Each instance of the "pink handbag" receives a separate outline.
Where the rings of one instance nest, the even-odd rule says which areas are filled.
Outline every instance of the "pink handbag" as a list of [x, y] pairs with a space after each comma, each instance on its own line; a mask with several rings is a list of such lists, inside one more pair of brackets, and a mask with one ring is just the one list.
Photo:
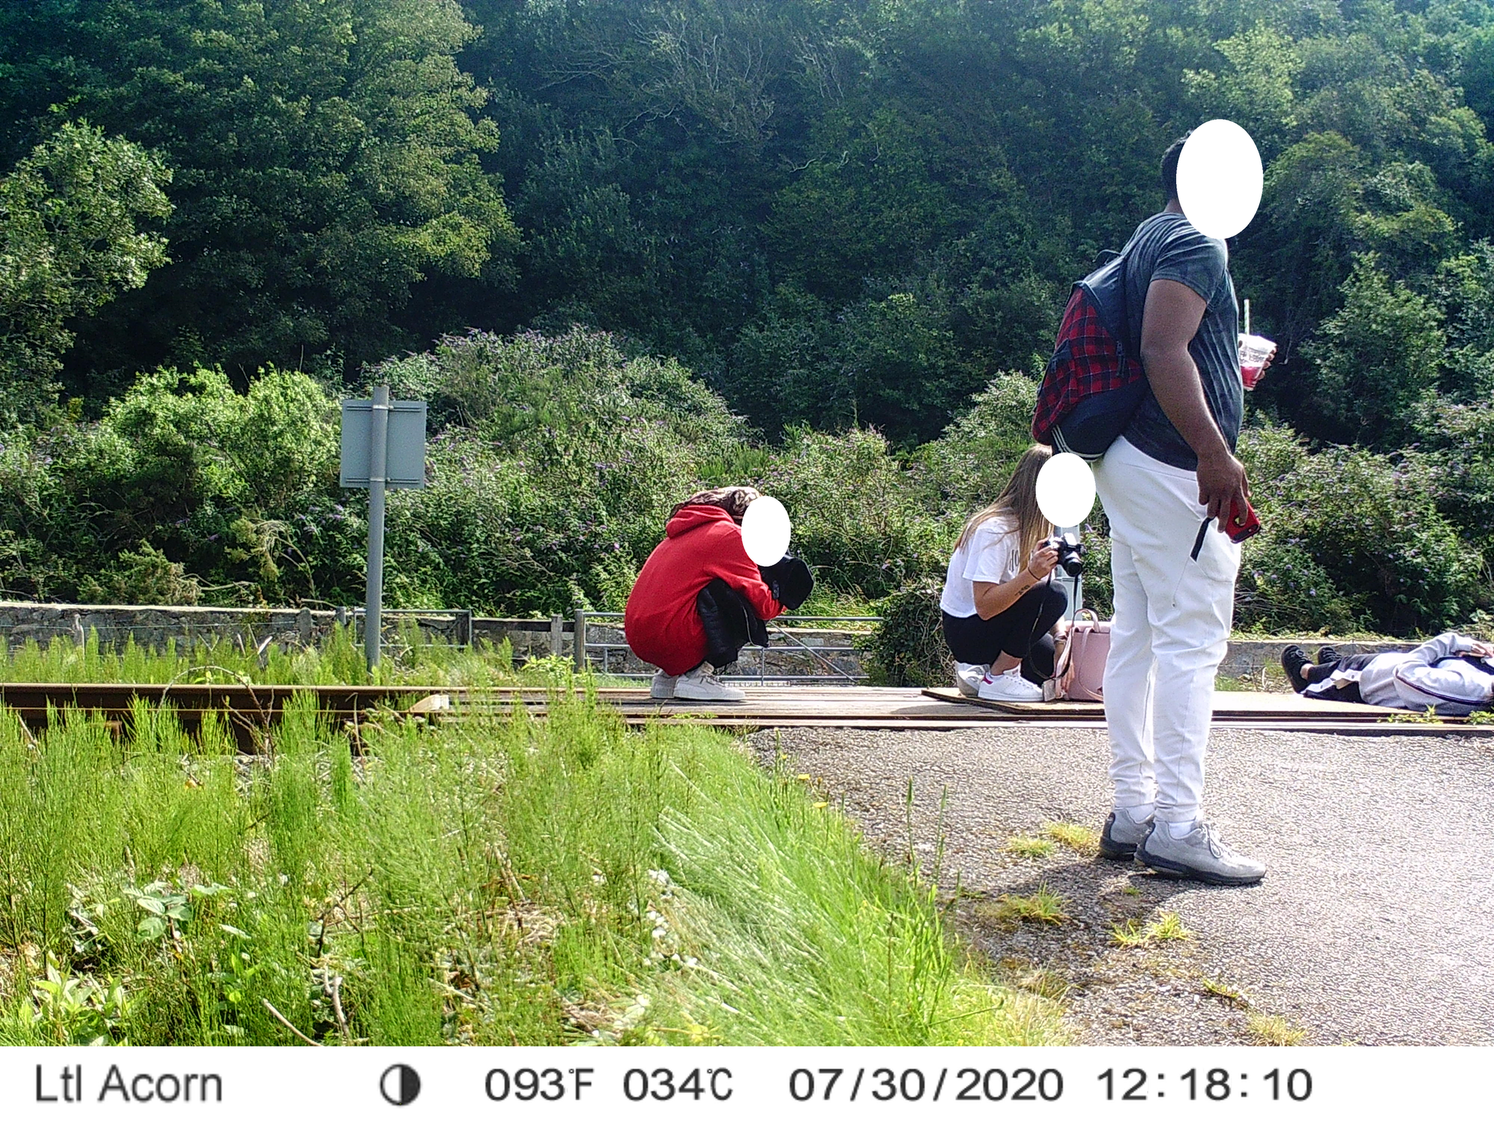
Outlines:
[[1095, 612], [1084, 609], [1077, 612], [1073, 623], [1056, 654], [1054, 676], [1045, 685], [1045, 700], [1103, 701], [1103, 677], [1109, 649], [1110, 621], [1101, 621]]

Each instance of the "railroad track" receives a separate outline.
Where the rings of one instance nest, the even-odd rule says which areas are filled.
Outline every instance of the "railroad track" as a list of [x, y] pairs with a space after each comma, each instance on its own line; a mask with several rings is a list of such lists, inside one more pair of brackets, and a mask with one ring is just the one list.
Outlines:
[[[31, 732], [41, 732], [66, 708], [96, 713], [122, 733], [130, 727], [137, 706], [170, 707], [187, 732], [194, 735], [210, 712], [224, 721], [244, 750], [259, 750], [295, 698], [313, 698], [319, 712], [332, 724], [356, 732], [362, 723], [381, 714], [436, 723], [468, 722], [507, 716], [517, 707], [543, 718], [555, 700], [554, 691], [536, 688], [453, 689], [439, 686], [306, 686], [223, 684], [132, 684], [0, 683], [0, 705], [16, 714]], [[634, 727], [658, 721], [690, 721], [736, 730], [788, 727], [955, 730], [1018, 723], [1036, 730], [1104, 727], [1100, 705], [1065, 702], [1038, 705], [969, 701], [952, 691], [855, 687], [747, 687], [747, 701], [728, 705], [653, 701], [642, 688], [596, 689], [592, 693]], [[1494, 727], [1448, 718], [1433, 724], [1389, 720], [1391, 711], [1369, 706], [1310, 701], [1291, 694], [1216, 693], [1214, 723], [1219, 726], [1364, 735], [1492, 735]]]
[[[1104, 728], [1103, 705], [1072, 702], [1017, 704], [961, 698], [953, 689], [922, 690], [866, 687], [800, 687], [764, 688], [748, 686], [744, 703], [704, 704], [651, 701], [646, 690], [602, 690], [599, 695], [610, 702], [630, 726], [661, 720], [688, 720], [736, 730], [788, 727], [955, 730], [994, 725], [1022, 725], [1037, 729]], [[1390, 720], [1392, 711], [1371, 706], [1308, 700], [1294, 695], [1216, 692], [1214, 725], [1281, 731], [1310, 731], [1339, 734], [1494, 734], [1494, 727], [1468, 724], [1457, 717], [1431, 724]], [[438, 692], [413, 704], [410, 711], [435, 722], [473, 719], [508, 711], [514, 700], [499, 700], [486, 693]], [[543, 715], [548, 697], [534, 694], [524, 705], [534, 715]]]
[[65, 709], [95, 713], [118, 730], [131, 725], [137, 705], [171, 708], [184, 729], [194, 736], [209, 713], [224, 720], [242, 749], [256, 749], [264, 744], [267, 732], [281, 721], [286, 707], [296, 698], [313, 698], [319, 712], [339, 726], [347, 722], [356, 725], [371, 713], [383, 710], [399, 711], [436, 690], [429, 687], [389, 686], [308, 686], [211, 683], [0, 683], [0, 705], [17, 715], [33, 734], [47, 728]]

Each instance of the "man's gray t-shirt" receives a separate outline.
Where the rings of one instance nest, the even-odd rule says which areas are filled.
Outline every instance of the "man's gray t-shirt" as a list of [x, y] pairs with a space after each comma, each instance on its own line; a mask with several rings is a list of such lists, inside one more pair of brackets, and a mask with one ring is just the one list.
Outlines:
[[[1165, 279], [1183, 283], [1206, 301], [1206, 310], [1188, 349], [1199, 371], [1205, 398], [1223, 437], [1231, 450], [1235, 448], [1243, 416], [1243, 385], [1238, 359], [1238, 316], [1235, 292], [1229, 272], [1225, 242], [1198, 233], [1183, 214], [1164, 212], [1146, 219], [1136, 230], [1126, 248], [1126, 295], [1133, 336], [1139, 344], [1146, 293], [1152, 280]], [[1123, 436], [1145, 454], [1184, 470], [1197, 470], [1197, 456], [1163, 412], [1154, 395], [1148, 391]]]

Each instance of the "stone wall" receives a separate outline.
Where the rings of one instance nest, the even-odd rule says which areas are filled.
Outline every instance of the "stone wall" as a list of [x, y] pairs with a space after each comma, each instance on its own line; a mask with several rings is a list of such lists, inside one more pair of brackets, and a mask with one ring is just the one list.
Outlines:
[[[131, 636], [139, 646], [162, 650], [170, 640], [180, 647], [223, 640], [248, 647], [268, 639], [285, 647], [319, 644], [336, 624], [361, 620], [361, 611], [300, 609], [249, 609], [140, 605], [49, 604], [0, 602], [0, 633], [12, 648], [33, 639], [44, 645], [59, 637], [81, 642], [94, 632], [105, 647], [122, 647]], [[555, 654], [574, 661], [574, 618], [559, 619], [558, 635], [551, 633], [555, 620], [470, 617], [466, 612], [386, 613], [384, 619], [386, 637], [405, 620], [413, 619], [428, 639], [439, 643], [493, 645], [509, 640], [516, 663]], [[791, 638], [774, 629], [769, 650], [746, 647], [734, 675], [755, 678], [830, 678], [848, 683], [865, 679], [863, 655], [852, 648], [856, 635], [843, 631], [790, 627]], [[651, 675], [654, 668], [639, 661], [626, 646], [619, 620], [614, 617], [587, 623], [587, 655], [594, 668], [618, 675]]]
[[[45, 646], [54, 637], [78, 639], [96, 631], [102, 644], [121, 647], [131, 635], [138, 645], [159, 649], [172, 639], [180, 646], [222, 640], [253, 646], [267, 638], [284, 646], [318, 644], [338, 622], [349, 623], [362, 614], [351, 609], [325, 610], [282, 608], [250, 609], [137, 605], [88, 605], [0, 602], [0, 633], [13, 648], [33, 638]], [[745, 647], [732, 676], [744, 678], [816, 678], [852, 682], [866, 679], [867, 655], [855, 648], [858, 632], [778, 625], [770, 630], [770, 648]], [[551, 619], [524, 620], [474, 617], [465, 611], [385, 612], [386, 635], [412, 619], [430, 641], [454, 644], [497, 644], [507, 637], [517, 663], [554, 654], [574, 661], [574, 619], [559, 618], [558, 649]], [[648, 675], [654, 670], [628, 651], [618, 618], [592, 618], [586, 623], [587, 658], [596, 669], [618, 675]], [[1220, 672], [1229, 676], [1258, 678], [1266, 666], [1279, 666], [1282, 649], [1296, 640], [1311, 655], [1324, 640], [1318, 639], [1232, 640]], [[1416, 644], [1408, 642], [1335, 643], [1344, 654], [1409, 649]]]
[[[736, 664], [726, 676], [730, 679], [790, 680], [812, 678], [825, 682], [852, 684], [865, 682], [868, 655], [854, 647], [861, 634], [839, 630], [804, 627], [769, 627], [769, 645], [766, 649], [750, 646], [744, 647]], [[656, 667], [642, 662], [627, 648], [621, 626], [588, 624], [586, 638], [590, 663], [598, 670], [618, 675], [652, 675]]]
[[[337, 623], [348, 623], [362, 615], [349, 609], [323, 610], [284, 608], [249, 609], [148, 605], [94, 605], [0, 602], [0, 633], [12, 648], [33, 639], [44, 646], [57, 636], [81, 641], [94, 632], [104, 646], [121, 647], [132, 636], [136, 645], [161, 650], [170, 640], [181, 646], [222, 640], [252, 646], [268, 638], [278, 643], [308, 646], [321, 642]], [[432, 612], [414, 614], [385, 612], [383, 622], [386, 635], [396, 631], [403, 621], [411, 619], [431, 641], [465, 644], [470, 638], [470, 616], [465, 612]]]
[[[728, 676], [755, 679], [832, 679], [849, 684], [865, 680], [865, 655], [853, 648], [857, 633], [817, 628], [771, 626], [769, 648], [746, 647]], [[495, 645], [507, 638], [517, 664], [535, 658], [556, 655], [575, 662], [575, 618], [557, 617], [551, 620], [473, 619], [473, 641]], [[600, 620], [589, 617], [585, 624], [586, 658], [593, 669], [617, 676], [651, 676], [655, 667], [641, 661], [629, 650], [617, 616], [603, 616]]]
[[1411, 650], [1419, 643], [1402, 641], [1344, 642], [1318, 638], [1297, 639], [1243, 640], [1231, 641], [1218, 673], [1234, 677], [1259, 679], [1264, 668], [1268, 666], [1280, 669], [1282, 652], [1287, 646], [1295, 644], [1300, 646], [1313, 658], [1319, 646], [1332, 644], [1342, 655]]

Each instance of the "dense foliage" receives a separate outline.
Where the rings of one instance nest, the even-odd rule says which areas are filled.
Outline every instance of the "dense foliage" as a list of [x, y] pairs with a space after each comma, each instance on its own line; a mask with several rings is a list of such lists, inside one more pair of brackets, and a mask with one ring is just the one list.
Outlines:
[[1280, 363], [1258, 395], [1266, 410], [1315, 440], [1380, 440], [1379, 451], [1402, 446], [1404, 406], [1430, 387], [1464, 400], [1491, 391], [1488, 239], [1494, 227], [1494, 153], [1485, 132], [1494, 101], [1494, 6], [1467, 0], [1074, 3], [1069, 0], [841, 0], [537, 3], [472, 0], [469, 9], [486, 30], [463, 57], [492, 88], [505, 142], [497, 154], [525, 240], [518, 317], [580, 317], [686, 359], [770, 434], [786, 423], [874, 423], [900, 444], [934, 437], [997, 369], [1027, 370], [1049, 347], [1066, 286], [1159, 205], [1156, 162], [1169, 141], [1201, 120], [1226, 115], [1253, 133], [1268, 169], [1262, 214], [1233, 247], [1239, 292], [1253, 301], [1255, 325], [1282, 343]]
[[1262, 214], [1235, 246], [1235, 271], [1261, 328], [1283, 343], [1279, 368], [1258, 394], [1269, 412], [1313, 439], [1398, 443], [1405, 406], [1432, 388], [1463, 401], [1492, 389], [1494, 154], [1485, 127], [1494, 105], [1494, 6], [1482, 0], [1205, 0], [1082, 4], [1064, 0], [337, 0], [311, 5], [294, 0], [4, 0], [0, 15], [0, 160], [18, 161], [74, 116], [149, 149], [172, 173], [169, 264], [83, 329], [68, 366], [78, 392], [121, 391], [137, 369], [222, 363], [242, 377], [267, 364], [345, 370], [452, 330], [585, 325], [624, 333], [701, 373], [758, 426], [874, 424], [899, 443], [933, 438], [997, 369], [1026, 369], [1048, 346], [1066, 285], [1158, 205], [1155, 161], [1174, 135], [1210, 116], [1230, 116], [1252, 131], [1268, 167]]
[[[1000, 486], [1025, 443], [1035, 384], [1023, 374], [1002, 374], [939, 439], [901, 455], [876, 431], [791, 429], [777, 445], [766, 445], [678, 363], [631, 354], [610, 337], [576, 330], [561, 336], [451, 336], [431, 352], [391, 361], [369, 374], [432, 404], [427, 488], [390, 495], [385, 589], [393, 605], [462, 606], [503, 614], [620, 608], [672, 505], [700, 486], [746, 479], [783, 498], [795, 520], [795, 548], [818, 571], [820, 604], [857, 604], [939, 581], [960, 522]], [[238, 604], [359, 602], [362, 591], [366, 498], [338, 489], [337, 405], [332, 394], [306, 374], [269, 370], [241, 392], [217, 371], [145, 374], [96, 421], [65, 417], [0, 447], [0, 584], [6, 594], [64, 599]], [[1277, 630], [1360, 627], [1403, 633], [1446, 626], [1488, 606], [1491, 489], [1488, 457], [1465, 458], [1461, 448], [1490, 446], [1494, 406], [1446, 405], [1436, 416], [1440, 438], [1393, 455], [1335, 445], [1313, 452], [1289, 428], [1264, 422], [1247, 430], [1242, 446], [1266, 531], [1246, 549], [1237, 614], [1239, 625]], [[1108, 607], [1108, 563], [1102, 511], [1096, 508], [1090, 527], [1086, 601]]]
[[10, 427], [41, 414], [55, 400], [61, 357], [74, 340], [69, 322], [95, 312], [122, 291], [142, 287], [150, 270], [165, 262], [164, 241], [158, 234], [137, 228], [137, 223], [164, 217], [171, 210], [161, 188], [170, 175], [159, 161], [128, 141], [105, 138], [101, 132], [86, 125], [65, 124], [0, 179], [0, 425]]
[[[1488, 606], [1494, 494], [1489, 451], [1494, 365], [1494, 2], [1465, 0], [411, 0], [0, 0], [0, 445], [0, 583], [9, 594], [216, 601], [355, 601], [362, 593], [362, 502], [336, 488], [336, 399], [380, 376], [434, 405], [429, 488], [391, 501], [388, 588], [393, 601], [512, 611], [619, 606], [670, 505], [700, 482], [757, 480], [785, 498], [826, 591], [864, 601], [937, 580], [956, 524], [995, 489], [1022, 442], [1034, 381], [1069, 284], [1159, 205], [1156, 160], [1169, 140], [1205, 118], [1227, 115], [1251, 130], [1267, 167], [1261, 214], [1232, 246], [1232, 269], [1258, 329], [1282, 343], [1278, 362], [1252, 398], [1244, 447], [1267, 530], [1247, 551], [1237, 617], [1247, 627], [1435, 629]], [[1105, 605], [1103, 519], [1096, 515], [1090, 597]]]
[[171, 258], [142, 291], [88, 326], [73, 362], [75, 386], [86, 393], [123, 388], [135, 370], [161, 364], [223, 364], [245, 376], [263, 365], [335, 360], [338, 366], [377, 359], [411, 338], [402, 323], [416, 286], [484, 280], [500, 289], [509, 282], [508, 258], [517, 240], [496, 180], [480, 164], [499, 142], [496, 125], [478, 113], [488, 97], [456, 64], [455, 54], [475, 33], [454, 0], [272, 0], [268, 3], [194, 0], [105, 0], [98, 2], [7, 0], [0, 26], [0, 113], [21, 145], [50, 129], [60, 106], [154, 151], [173, 172], [173, 213], [164, 225]]

